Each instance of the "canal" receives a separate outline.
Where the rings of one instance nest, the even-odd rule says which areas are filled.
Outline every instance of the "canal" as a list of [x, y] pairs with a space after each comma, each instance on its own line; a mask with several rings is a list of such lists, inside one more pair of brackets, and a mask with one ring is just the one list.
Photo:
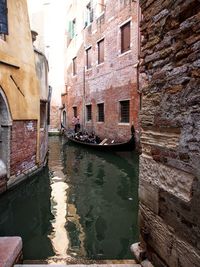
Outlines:
[[24, 259], [33, 260], [46, 260], [67, 259], [71, 260], [86, 259], [98, 260], [105, 259], [128, 259], [132, 258], [129, 247], [133, 243], [138, 241], [138, 227], [137, 223], [138, 203], [138, 155], [133, 152], [107, 153], [103, 152], [97, 152], [76, 146], [67, 144], [65, 139], [58, 137], [50, 137], [49, 142], [49, 160], [48, 165], [43, 171], [14, 189], [4, 194], [0, 198], [0, 236], [12, 236], [19, 235], [23, 238]]

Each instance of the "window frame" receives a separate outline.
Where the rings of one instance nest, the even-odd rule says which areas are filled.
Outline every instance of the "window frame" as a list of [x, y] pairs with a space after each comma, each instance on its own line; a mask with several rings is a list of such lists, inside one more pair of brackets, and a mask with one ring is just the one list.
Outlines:
[[[98, 103], [97, 105], [98, 113], [98, 117], [97, 118], [98, 122], [104, 122], [105, 120], [105, 112], [104, 103]], [[100, 110], [100, 108], [103, 104], [103, 110]], [[100, 113], [103, 112], [103, 114]], [[101, 118], [102, 116], [102, 120]]]
[[[97, 41], [97, 47], [98, 55], [97, 64], [99, 65], [105, 62], [105, 38], [101, 38], [101, 39]], [[102, 49], [103, 53], [103, 59], [101, 59], [102, 57], [100, 55], [101, 49], [101, 45], [103, 42], [103, 51]]]
[[77, 74], [77, 57], [74, 57], [72, 60], [72, 70], [73, 76], [76, 76]]
[[[124, 99], [126, 100], [120, 100], [119, 103], [119, 114], [120, 114], [119, 118], [119, 122], [122, 123], [129, 124], [130, 122], [130, 100], [128, 99]], [[127, 111], [121, 110], [125, 107], [121, 106], [126, 102], [128, 103], [128, 107]], [[123, 114], [126, 112], [127, 112], [127, 114]]]
[[93, 121], [92, 120], [92, 104], [87, 104], [86, 107], [86, 118], [87, 122]]
[[9, 24], [8, 26], [8, 5], [7, 0], [4, 0], [4, 2], [2, 1], [1, 0], [2, 6], [0, 6], [0, 33], [1, 37], [0, 39], [5, 41], [6, 39], [6, 35], [10, 34], [9, 33], [8, 28]]
[[[120, 26], [120, 48], [121, 54], [125, 53], [131, 50], [131, 21], [129, 18], [129, 20], [125, 22], [121, 25]], [[128, 35], [129, 41], [129, 46], [126, 48], [124, 44], [125, 33], [124, 29], [125, 29], [128, 24], [129, 26], [129, 37]]]
[[73, 116], [76, 117], [77, 117], [78, 111], [77, 110], [77, 106], [73, 106], [72, 109], [73, 107]]
[[40, 129], [44, 129], [46, 127], [47, 123], [47, 102], [43, 101], [40, 100]]
[[[92, 68], [92, 46], [91, 46], [87, 48], [86, 51], [86, 68], [87, 70]], [[90, 59], [90, 65], [89, 62], [89, 57]], [[90, 55], [89, 53], [90, 50]]]

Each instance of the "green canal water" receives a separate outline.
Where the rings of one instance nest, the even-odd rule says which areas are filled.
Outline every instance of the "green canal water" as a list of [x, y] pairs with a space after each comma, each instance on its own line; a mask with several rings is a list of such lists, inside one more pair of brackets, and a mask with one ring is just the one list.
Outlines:
[[138, 203], [138, 154], [129, 152], [111, 153], [97, 152], [76, 146], [67, 144], [65, 140], [58, 137], [50, 137], [49, 144], [49, 160], [48, 165], [43, 171], [14, 189], [6, 193], [0, 197], [0, 236], [21, 236], [23, 240], [24, 259], [33, 260], [38, 260], [62, 258], [77, 259], [128, 259], [132, 258], [129, 247], [133, 243], [138, 241], [138, 227], [137, 223]]

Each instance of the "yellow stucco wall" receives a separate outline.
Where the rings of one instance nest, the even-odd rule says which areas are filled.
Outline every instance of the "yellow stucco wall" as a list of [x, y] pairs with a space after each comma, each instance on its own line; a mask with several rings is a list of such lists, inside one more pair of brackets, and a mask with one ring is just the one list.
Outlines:
[[[39, 84], [37, 79], [35, 67], [34, 54], [30, 29], [26, 0], [8, 0], [8, 21], [9, 33], [6, 37], [5, 41], [0, 39], [0, 61], [13, 65], [15, 66], [9, 66], [0, 62], [0, 85], [5, 93], [13, 120], [28, 120], [35, 119], [39, 120], [40, 100]], [[16, 83], [16, 84], [12, 81], [11, 75]], [[13, 67], [18, 65], [19, 69]]]

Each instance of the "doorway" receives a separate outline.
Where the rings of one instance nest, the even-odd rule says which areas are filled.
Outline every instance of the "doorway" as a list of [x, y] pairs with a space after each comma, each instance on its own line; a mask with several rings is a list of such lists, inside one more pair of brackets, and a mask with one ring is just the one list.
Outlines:
[[9, 108], [6, 96], [4, 92], [0, 86], [0, 160], [2, 160], [6, 167], [7, 177], [8, 179], [10, 175], [10, 140], [11, 128], [12, 122]]

